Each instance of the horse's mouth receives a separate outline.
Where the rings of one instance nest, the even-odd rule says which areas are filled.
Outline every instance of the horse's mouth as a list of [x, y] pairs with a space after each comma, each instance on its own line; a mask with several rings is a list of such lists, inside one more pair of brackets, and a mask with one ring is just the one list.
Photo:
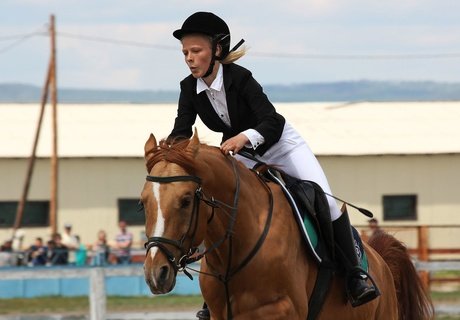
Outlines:
[[146, 282], [149, 287], [149, 288], [153, 295], [154, 294], [165, 294], [170, 292], [175, 286], [175, 278], [171, 286], [157, 286], [153, 284], [150, 280], [146, 280]]
[[152, 270], [144, 267], [145, 279], [146, 282], [149, 287], [150, 291], [154, 294], [165, 294], [170, 292], [175, 287], [176, 281], [176, 277], [173, 271], [169, 267], [163, 266], [163, 267]]

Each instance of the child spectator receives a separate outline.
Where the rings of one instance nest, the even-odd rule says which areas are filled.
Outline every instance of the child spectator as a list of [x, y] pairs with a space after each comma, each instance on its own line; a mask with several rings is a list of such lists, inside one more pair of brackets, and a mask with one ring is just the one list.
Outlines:
[[97, 239], [96, 241], [92, 247], [92, 254], [91, 265], [94, 266], [103, 266], [107, 264], [110, 249], [107, 242], [107, 238], [106, 233], [104, 230], [100, 230], [97, 235]]
[[74, 235], [77, 240], [78, 246], [75, 252], [75, 262], [76, 266], [82, 266], [86, 265], [87, 255], [87, 251], [86, 246], [82, 243], [81, 242], [80, 238], [78, 235]]

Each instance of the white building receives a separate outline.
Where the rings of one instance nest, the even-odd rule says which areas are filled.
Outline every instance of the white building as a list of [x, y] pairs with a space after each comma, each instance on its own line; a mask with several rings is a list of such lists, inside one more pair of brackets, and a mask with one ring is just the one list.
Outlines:
[[[322, 164], [334, 193], [340, 197], [372, 211], [383, 226], [396, 225], [452, 225], [452, 228], [439, 228], [429, 233], [432, 246], [459, 247], [460, 243], [458, 239], [460, 220], [460, 102], [406, 102], [401, 103], [278, 103], [275, 108], [304, 136]], [[172, 127], [176, 113], [176, 105], [83, 105], [59, 104], [58, 109], [58, 147], [59, 159], [58, 228], [61, 232], [65, 223], [72, 223], [74, 234], [79, 234], [84, 243], [93, 243], [98, 230], [105, 229], [111, 240], [118, 231], [117, 223], [120, 218], [142, 220], [135, 208], [146, 174], [143, 158], [143, 146], [151, 131], [158, 138], [166, 137]], [[21, 195], [39, 113], [39, 104], [0, 104], [0, 242], [10, 237], [14, 208]], [[25, 245], [29, 245], [38, 236], [48, 239], [50, 231], [47, 211], [50, 195], [50, 154], [51, 150], [50, 107], [47, 106], [37, 154], [37, 159], [29, 196], [34, 209], [27, 211], [24, 223]], [[216, 145], [220, 142], [220, 134], [212, 133], [198, 121], [197, 126], [201, 141]], [[367, 218], [350, 209], [353, 223], [363, 225], [367, 223]], [[135, 241], [140, 244], [143, 224], [130, 227], [135, 236]], [[407, 234], [405, 241], [413, 242], [413, 234]]]

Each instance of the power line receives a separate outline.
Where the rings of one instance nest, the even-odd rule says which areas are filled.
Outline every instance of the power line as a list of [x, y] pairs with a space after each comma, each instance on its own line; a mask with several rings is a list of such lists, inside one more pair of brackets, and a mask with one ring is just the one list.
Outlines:
[[[251, 51], [250, 55], [257, 57], [288, 59], [317, 60], [424, 60], [447, 59], [456, 59], [460, 58], [460, 53], [456, 52], [450, 53], [406, 54], [320, 54], [298, 53], [274, 53]], [[84, 35], [65, 32], [57, 32], [58, 36], [62, 37], [109, 44], [145, 48], [175, 51], [179, 49], [175, 46], [171, 46], [135, 41], [110, 38]], [[11, 40], [17, 40], [0, 50], [0, 54], [6, 52], [29, 38], [39, 35], [48, 35], [43, 30], [31, 33], [0, 37], [0, 41]]]
[[0, 49], [0, 54], [4, 53], [20, 44], [25, 41], [29, 39], [38, 35], [46, 35], [47, 33], [43, 31], [38, 31], [34, 32], [20, 35], [5, 36], [1, 38], [0, 39], [1, 40], [13, 40], [15, 39], [17, 41], [14, 41], [8, 45]]
[[23, 34], [12, 35], [6, 36], [2, 36], [0, 37], [0, 41], [8, 41], [17, 39], [31, 36], [40, 35], [46, 35], [46, 32], [44, 31], [37, 31], [35, 32]]
[[57, 35], [64, 37], [84, 40], [96, 42], [108, 43], [113, 44], [130, 46], [137, 47], [150, 48], [166, 50], [177, 50], [177, 46], [170, 46], [154, 44], [142, 42], [115, 39], [111, 38], [98, 37], [92, 36], [81, 35], [64, 32], [57, 32]]
[[[460, 58], [460, 53], [444, 53], [422, 54], [340, 54], [335, 55], [331, 54], [317, 54], [295, 53], [276, 53], [258, 52], [252, 51], [250, 54], [254, 56], [270, 58], [303, 59], [316, 60], [418, 60], [437, 59]], [[166, 50], [178, 50], [176, 46], [171, 46], [147, 43], [143, 42], [123, 40], [108, 38], [82, 35], [63, 32], [57, 32], [58, 36], [77, 39], [114, 44], [138, 47]]]
[[251, 52], [252, 55], [261, 57], [274, 58], [293, 58], [300, 59], [323, 60], [416, 60], [437, 59], [456, 58], [460, 58], [460, 53], [444, 53], [422, 54], [366, 54], [362, 55], [356, 54], [340, 54], [336, 55], [326, 54], [307, 54], [285, 53], [273, 53], [255, 52]]

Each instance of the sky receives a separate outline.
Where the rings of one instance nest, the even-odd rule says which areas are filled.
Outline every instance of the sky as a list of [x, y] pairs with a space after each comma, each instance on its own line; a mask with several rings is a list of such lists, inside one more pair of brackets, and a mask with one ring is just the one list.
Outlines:
[[0, 83], [22, 83], [43, 86], [50, 53], [49, 38], [46, 33], [51, 13], [56, 16], [57, 42], [58, 87], [70, 88], [145, 90], [179, 90], [179, 82], [190, 73], [182, 57], [180, 42], [172, 36], [172, 32], [180, 27], [187, 17], [197, 11], [211, 11], [223, 18], [230, 27], [233, 46], [243, 37], [248, 50], [247, 55], [237, 62], [252, 71], [255, 78], [263, 85], [366, 80], [387, 81], [427, 81], [460, 82], [460, 0], [272, 0], [182, 0], [0, 0]]

